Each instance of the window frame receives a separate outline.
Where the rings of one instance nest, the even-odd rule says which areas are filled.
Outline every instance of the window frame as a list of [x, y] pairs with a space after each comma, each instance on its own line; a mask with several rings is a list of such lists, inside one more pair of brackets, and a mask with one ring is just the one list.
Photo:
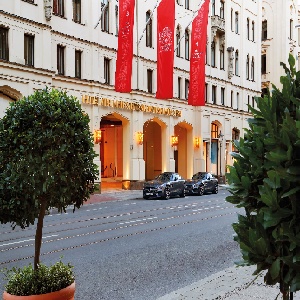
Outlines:
[[3, 27], [5, 26], [0, 26], [0, 59], [2, 60], [9, 61], [9, 44], [8, 42], [9, 28]]
[[107, 58], [109, 57], [104, 57], [104, 83], [110, 85], [111, 78], [110, 74], [111, 72], [111, 68], [110, 63], [111, 65], [111, 59]]
[[65, 9], [64, 0], [53, 0], [53, 14], [57, 16], [64, 17], [65, 11]]
[[29, 34], [25, 33], [24, 36], [24, 55], [25, 65], [32, 67], [34, 67], [34, 51], [35, 39], [34, 35]]
[[78, 50], [75, 50], [75, 78], [81, 79], [82, 75], [82, 51]]
[[[146, 28], [146, 47], [148, 47], [152, 48], [152, 44], [153, 38], [152, 39], [153, 33], [152, 23], [151, 12], [147, 11], [146, 14], [146, 25], [147, 23]], [[149, 19], [149, 23], [148, 21]]]
[[190, 34], [188, 29], [186, 29], [185, 32], [185, 59], [188, 60], [190, 59]]
[[153, 92], [153, 70], [151, 69], [147, 69], [147, 92], [152, 94]]
[[65, 75], [65, 46], [58, 44], [57, 47], [57, 71], [59, 75]]
[[77, 23], [81, 23], [81, 8], [82, 8], [81, 4], [81, 0], [74, 0], [72, 1], [73, 5], [73, 21]]

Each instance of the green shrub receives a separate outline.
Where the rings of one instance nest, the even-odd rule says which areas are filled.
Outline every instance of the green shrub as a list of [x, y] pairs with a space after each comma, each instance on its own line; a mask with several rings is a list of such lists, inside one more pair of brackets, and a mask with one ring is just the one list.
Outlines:
[[60, 290], [72, 284], [75, 280], [72, 268], [74, 267], [69, 264], [65, 264], [61, 261], [60, 261], [49, 267], [43, 264], [39, 264], [37, 270], [35, 271], [31, 264], [22, 268], [13, 268], [9, 270], [5, 270], [5, 275], [7, 282], [5, 289], [10, 295], [24, 296], [44, 294]]
[[254, 118], [249, 120], [249, 128], [239, 142], [234, 143], [239, 153], [231, 153], [235, 160], [227, 176], [230, 191], [232, 195], [227, 197], [227, 201], [245, 209], [245, 214], [238, 217], [238, 222], [232, 225], [236, 233], [235, 239], [241, 248], [243, 260], [239, 265], [257, 265], [255, 275], [259, 274], [262, 270], [266, 270], [265, 283], [269, 285], [280, 283], [280, 289], [284, 299], [288, 299], [289, 293], [300, 290], [300, 99], [300, 73], [295, 71], [295, 58], [290, 54], [289, 59], [290, 69], [285, 64], [281, 63], [287, 75], [281, 77], [282, 91], [273, 86], [272, 96], [268, 95], [263, 98], [256, 98], [257, 109], [250, 108]]

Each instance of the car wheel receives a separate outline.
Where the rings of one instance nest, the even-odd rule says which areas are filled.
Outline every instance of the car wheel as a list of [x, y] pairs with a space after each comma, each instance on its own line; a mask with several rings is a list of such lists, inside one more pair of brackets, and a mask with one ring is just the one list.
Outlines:
[[213, 191], [213, 194], [217, 194], [218, 192], [218, 185], [216, 185]]
[[204, 186], [202, 185], [200, 185], [198, 189], [198, 195], [201, 196], [204, 194]]
[[166, 200], [170, 199], [171, 195], [170, 189], [167, 187], [165, 189], [163, 198]]
[[185, 188], [183, 188], [183, 189], [179, 196], [182, 198], [184, 198], [186, 196], [185, 193]]

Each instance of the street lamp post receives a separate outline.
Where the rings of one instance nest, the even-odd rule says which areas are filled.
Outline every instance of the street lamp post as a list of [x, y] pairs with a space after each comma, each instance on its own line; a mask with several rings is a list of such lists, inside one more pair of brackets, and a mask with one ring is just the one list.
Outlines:
[[221, 133], [221, 130], [218, 136], [219, 141], [220, 145], [219, 149], [220, 149], [220, 174], [219, 172], [220, 176], [220, 183], [223, 183], [222, 167], [222, 146], [224, 134]]

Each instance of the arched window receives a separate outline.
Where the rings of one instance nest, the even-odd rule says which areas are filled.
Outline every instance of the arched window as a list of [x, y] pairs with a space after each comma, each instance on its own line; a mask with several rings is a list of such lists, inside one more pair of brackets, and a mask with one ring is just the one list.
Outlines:
[[252, 57], [251, 64], [251, 80], [254, 81], [254, 57]]
[[109, 33], [109, 4], [108, 0], [102, 0], [101, 5], [102, 10], [101, 17], [102, 15], [101, 22], [101, 30], [105, 32]]
[[185, 59], [188, 60], [189, 60], [189, 57], [190, 53], [189, 55], [190, 49], [189, 51], [190, 37], [189, 31], [187, 28], [185, 31]]
[[146, 28], [146, 47], [152, 47], [152, 23], [151, 14], [148, 10], [148, 12], [146, 12], [146, 25], [147, 23]]
[[250, 63], [249, 59], [249, 55], [247, 55], [246, 64], [246, 79], [249, 80], [249, 67]]
[[176, 51], [176, 56], [179, 57], [180, 57], [180, 37], [181, 39], [180, 30], [180, 26], [178, 25], [176, 29], [176, 48], [177, 46]]
[[238, 62], [239, 57], [237, 56], [239, 56], [238, 49], [235, 53], [235, 75], [237, 75], [238, 77], [239, 73], [239, 60]]

